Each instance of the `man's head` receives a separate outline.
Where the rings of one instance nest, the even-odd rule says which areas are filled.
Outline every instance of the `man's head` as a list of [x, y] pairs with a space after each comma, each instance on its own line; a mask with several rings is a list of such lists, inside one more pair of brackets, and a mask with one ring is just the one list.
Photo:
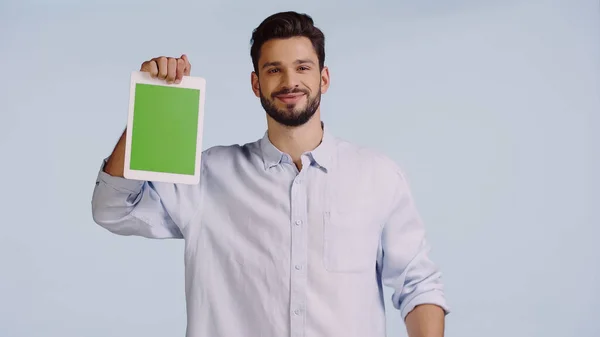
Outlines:
[[252, 74], [252, 85], [255, 95], [260, 98], [263, 107], [269, 116], [279, 123], [288, 126], [299, 126], [310, 120], [319, 108], [320, 104], [321, 94], [326, 92], [329, 85], [329, 72], [324, 63], [325, 57], [324, 36], [320, 29], [314, 27], [312, 18], [307, 15], [293, 12], [283, 12], [272, 15], [265, 20], [253, 31], [251, 53], [254, 70]]

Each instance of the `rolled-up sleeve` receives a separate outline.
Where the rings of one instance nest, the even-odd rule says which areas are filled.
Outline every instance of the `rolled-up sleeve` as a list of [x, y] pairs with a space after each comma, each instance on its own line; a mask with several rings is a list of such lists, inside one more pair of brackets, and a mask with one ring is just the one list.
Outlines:
[[181, 214], [176, 214], [168, 208], [169, 202], [168, 198], [173, 198], [174, 187], [159, 189], [150, 182], [135, 180], [112, 176], [104, 171], [105, 159], [100, 167], [92, 197], [92, 214], [94, 222], [113, 233], [121, 235], [127, 235], [140, 236], [148, 238], [182, 238], [182, 234], [177, 220], [181, 219]]
[[382, 237], [381, 278], [384, 285], [391, 287], [394, 291], [392, 297], [394, 307], [400, 310], [403, 320], [417, 305], [426, 304], [432, 304], [441, 307], [447, 315], [450, 311], [446, 301], [440, 270], [429, 257], [430, 247], [426, 239], [424, 225], [415, 206], [408, 184], [402, 172], [397, 170], [395, 185], [395, 193], [390, 214], [383, 228]]

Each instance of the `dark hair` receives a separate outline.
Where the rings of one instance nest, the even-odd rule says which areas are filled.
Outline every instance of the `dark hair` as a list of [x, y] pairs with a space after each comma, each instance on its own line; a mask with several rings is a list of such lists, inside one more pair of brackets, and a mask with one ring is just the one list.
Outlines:
[[266, 42], [272, 39], [298, 37], [305, 37], [311, 40], [314, 49], [318, 57], [320, 70], [324, 68], [325, 54], [325, 38], [323, 32], [318, 28], [314, 26], [313, 19], [308, 15], [289, 11], [274, 14], [265, 19], [253, 32], [251, 40], [251, 56], [254, 70], [258, 75], [258, 62], [262, 45]]

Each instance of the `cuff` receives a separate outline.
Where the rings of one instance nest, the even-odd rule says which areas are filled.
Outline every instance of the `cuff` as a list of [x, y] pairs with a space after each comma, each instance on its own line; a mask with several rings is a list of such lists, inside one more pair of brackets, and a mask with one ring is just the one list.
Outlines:
[[408, 301], [402, 305], [400, 309], [401, 315], [403, 320], [405, 320], [407, 315], [413, 310], [416, 306], [424, 304], [429, 304], [436, 305], [440, 307], [444, 310], [445, 315], [448, 315], [450, 313], [450, 309], [447, 304], [445, 299], [443, 293], [437, 290], [432, 290], [418, 295]]
[[145, 181], [128, 179], [123, 177], [112, 176], [104, 171], [104, 168], [107, 162], [108, 158], [107, 158], [102, 161], [96, 182], [96, 185], [103, 183], [113, 188], [118, 191], [126, 192], [131, 193], [138, 193], [142, 188]]

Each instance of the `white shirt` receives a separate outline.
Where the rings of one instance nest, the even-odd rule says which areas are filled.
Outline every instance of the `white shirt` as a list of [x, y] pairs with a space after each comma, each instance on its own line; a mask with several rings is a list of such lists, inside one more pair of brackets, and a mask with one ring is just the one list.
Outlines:
[[92, 200], [94, 221], [110, 231], [122, 235], [134, 235], [152, 238], [181, 238], [185, 240], [185, 274], [187, 314], [187, 337], [384, 337], [386, 328], [382, 285], [394, 289], [392, 301], [403, 319], [418, 304], [435, 304], [449, 312], [444, 296], [439, 270], [429, 258], [424, 226], [418, 214], [402, 171], [388, 157], [335, 138], [326, 131], [319, 147], [302, 155], [302, 168], [299, 172], [290, 157], [273, 146], [266, 133], [262, 139], [245, 145], [219, 146], [205, 150], [202, 155], [201, 181], [197, 186], [129, 180], [111, 176], [100, 170]]

